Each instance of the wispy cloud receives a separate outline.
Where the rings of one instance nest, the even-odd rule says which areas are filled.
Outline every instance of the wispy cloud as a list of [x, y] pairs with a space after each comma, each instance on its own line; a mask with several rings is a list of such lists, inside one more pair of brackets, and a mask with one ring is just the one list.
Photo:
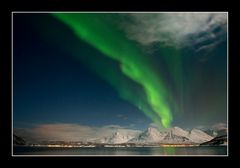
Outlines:
[[129, 38], [138, 42], [143, 45], [147, 45], [151, 44], [155, 42], [160, 42], [165, 45], [178, 47], [182, 47], [195, 44], [196, 45], [202, 43], [202, 45], [212, 45], [210, 44], [204, 44], [207, 40], [212, 40], [219, 41], [218, 37], [225, 33], [226, 33], [227, 13], [161, 13], [163, 14], [155, 13], [150, 13], [136, 14], [126, 14], [125, 16], [129, 18], [125, 23], [123, 27]]
[[129, 118], [127, 116], [122, 114], [118, 114], [117, 117], [124, 120], [127, 120]]
[[214, 124], [212, 127], [213, 129], [217, 131], [220, 130], [227, 129], [227, 124], [225, 123], [216, 123], [218, 124]]
[[105, 137], [110, 135], [116, 131], [116, 130], [120, 131], [128, 129], [128, 127], [124, 127], [117, 125], [108, 125], [101, 127], [94, 127], [76, 124], [66, 124], [61, 123], [57, 124], [46, 124], [38, 125], [34, 127], [30, 128], [16, 128], [14, 129], [14, 133], [26, 139], [31, 142], [34, 142], [48, 140], [55, 140], [62, 141], [60, 140], [67, 141], [82, 141], [99, 138]]
[[96, 136], [96, 130], [97, 128], [86, 126], [74, 124], [41, 124], [43, 125], [38, 125], [34, 127], [30, 128], [16, 128], [14, 132], [21, 135], [27, 139], [34, 140], [32, 141], [50, 140], [83, 140], [91, 137]]

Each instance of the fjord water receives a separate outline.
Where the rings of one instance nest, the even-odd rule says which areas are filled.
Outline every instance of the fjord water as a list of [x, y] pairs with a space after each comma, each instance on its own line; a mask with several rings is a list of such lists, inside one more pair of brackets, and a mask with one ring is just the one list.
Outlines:
[[151, 156], [158, 155], [209, 155], [227, 155], [227, 146], [199, 146], [197, 147], [131, 147], [127, 148], [121, 147], [93, 147], [95, 148], [89, 147], [76, 147], [72, 148], [66, 147], [14, 147], [13, 150], [13, 154], [16, 155], [81, 155], [88, 155], [92, 156], [105, 155], [130, 155], [128, 156], [135, 155], [147, 155]]

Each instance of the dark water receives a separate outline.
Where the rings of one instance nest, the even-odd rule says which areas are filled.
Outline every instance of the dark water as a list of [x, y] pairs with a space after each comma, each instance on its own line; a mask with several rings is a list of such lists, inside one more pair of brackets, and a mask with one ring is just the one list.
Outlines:
[[83, 148], [79, 148], [49, 147], [14, 147], [13, 150], [13, 154], [16, 155], [94, 155], [128, 155], [180, 155], [227, 155], [227, 147], [225, 146], [203, 146], [199, 147], [131, 147], [127, 148], [109, 147], [101, 147], [91, 148], [87, 147]]

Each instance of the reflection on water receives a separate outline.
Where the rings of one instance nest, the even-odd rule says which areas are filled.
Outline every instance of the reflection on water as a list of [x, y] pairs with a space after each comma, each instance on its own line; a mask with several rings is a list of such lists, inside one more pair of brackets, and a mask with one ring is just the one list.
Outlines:
[[121, 147], [123, 148], [113, 147], [106, 147], [84, 148], [71, 148], [57, 147], [59, 148], [53, 147], [14, 147], [13, 152], [14, 150], [14, 155], [163, 155], [161, 156], [170, 155], [227, 155], [227, 147], [225, 146], [203, 146], [199, 147], [133, 147], [127, 148]]
[[175, 147], [164, 147], [163, 150], [163, 154], [166, 155], [175, 155], [176, 154]]

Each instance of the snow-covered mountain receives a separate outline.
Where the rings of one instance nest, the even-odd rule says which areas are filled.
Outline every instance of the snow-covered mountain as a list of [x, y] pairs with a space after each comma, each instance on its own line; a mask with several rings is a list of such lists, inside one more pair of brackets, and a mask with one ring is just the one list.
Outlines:
[[[211, 141], [214, 137], [218, 137], [222, 135], [227, 135], [227, 125], [223, 123], [219, 123], [211, 127], [207, 127], [199, 126], [193, 129], [183, 129], [178, 127], [174, 127], [166, 129], [159, 130], [155, 125], [151, 125], [150, 127], [143, 131], [127, 128], [129, 127], [122, 127], [114, 125], [109, 125], [105, 127], [99, 128], [92, 128], [80, 126], [76, 128], [72, 126], [69, 128], [75, 128], [72, 131], [72, 134], [70, 129], [69, 134], [64, 130], [57, 132], [56, 131], [59, 126], [51, 125], [52, 130], [50, 134], [44, 134], [41, 128], [35, 128], [34, 130], [28, 129], [14, 129], [14, 134], [19, 136], [23, 138], [28, 144], [40, 144], [43, 142], [46, 144], [52, 141], [57, 141], [66, 143], [71, 142], [75, 142], [81, 144], [93, 144], [101, 146], [108, 144], [119, 144], [132, 146], [141, 145], [149, 145], [172, 144], [201, 144], [205, 142]], [[59, 138], [58, 134], [62, 135], [62, 134], [70, 135], [66, 138]], [[14, 144], [17, 144], [18, 137], [14, 136]], [[75, 136], [72, 139], [71, 136]]]
[[209, 135], [213, 137], [221, 136], [226, 135], [227, 135], [227, 124], [223, 123], [218, 123], [209, 128], [207, 127], [201, 127], [197, 128]]
[[195, 128], [191, 130], [188, 136], [189, 139], [193, 142], [197, 143], [201, 143], [212, 140], [213, 138], [213, 137], [198, 129], [195, 129]]
[[170, 128], [162, 131], [158, 131], [156, 128], [152, 128], [150, 127], [145, 131], [134, 138], [128, 141], [128, 143], [141, 143], [145, 144], [152, 143], [173, 144], [196, 144], [205, 142], [209, 141], [214, 138], [213, 137], [198, 129], [193, 129], [190, 131], [183, 130], [182, 128], [176, 127]]
[[206, 128], [208, 129], [200, 129], [200, 130], [213, 137], [215, 137], [219, 134], [211, 128]]
[[149, 127], [151, 128], [149, 128], [140, 134], [136, 137], [132, 139], [129, 141], [127, 142], [132, 143], [154, 143], [159, 142], [164, 138], [166, 133], [161, 133], [155, 128]]
[[123, 129], [117, 129], [119, 130], [115, 130], [117, 131], [113, 133], [109, 136], [106, 136], [102, 138], [96, 140], [95, 142], [103, 143], [108, 144], [118, 144], [125, 143], [137, 136], [141, 133], [141, 132], [137, 130]]
[[195, 142], [193, 140], [192, 142], [189, 138], [189, 132], [182, 129], [178, 127], [174, 127], [169, 129], [165, 132], [167, 133], [166, 135], [161, 142], [161, 143], [168, 144], [191, 144]]
[[108, 138], [104, 138], [105, 142], [103, 143], [113, 144], [117, 144], [124, 143], [128, 141], [134, 137], [129, 135], [124, 135], [118, 132], [115, 132], [113, 135]]
[[216, 136], [220, 136], [227, 135], [227, 124], [223, 123], [220, 123], [213, 125], [212, 128], [215, 133], [216, 131]]
[[196, 143], [200, 143], [208, 141], [212, 139], [213, 139], [213, 137], [198, 129], [195, 129], [195, 128], [190, 131], [187, 131], [182, 129], [178, 127], [174, 127], [167, 130], [168, 133], [165, 137], [162, 142], [165, 143], [183, 143], [187, 144]]
[[173, 127], [173, 128], [168, 129], [167, 132], [171, 132], [171, 133], [176, 135], [179, 136], [187, 137], [189, 133], [188, 131], [184, 130], [181, 128], [177, 127]]
[[[141, 144], [145, 145], [168, 144], [200, 144], [212, 140], [214, 137], [199, 129], [195, 128], [191, 130], [185, 130], [181, 128], [177, 127], [170, 128], [159, 131], [158, 129], [154, 127], [150, 127], [148, 128], [144, 131], [135, 130], [126, 128], [114, 127], [110, 129], [107, 129], [101, 130], [98, 132], [94, 134], [96, 135], [83, 140], [79, 140], [79, 142], [87, 144], [89, 143], [92, 144], [96, 144], [100, 145], [107, 144], [123, 144], [132, 145], [137, 144], [141, 145]], [[214, 131], [219, 131], [226, 130], [225, 127], [220, 126], [222, 127], [216, 127]]]
[[216, 137], [213, 139], [209, 141], [205, 142], [199, 145], [203, 146], [207, 146], [206, 145], [208, 146], [209, 145], [213, 146], [211, 145], [227, 145], [228, 143], [228, 139], [227, 135], [222, 135], [224, 136], [220, 136]]

